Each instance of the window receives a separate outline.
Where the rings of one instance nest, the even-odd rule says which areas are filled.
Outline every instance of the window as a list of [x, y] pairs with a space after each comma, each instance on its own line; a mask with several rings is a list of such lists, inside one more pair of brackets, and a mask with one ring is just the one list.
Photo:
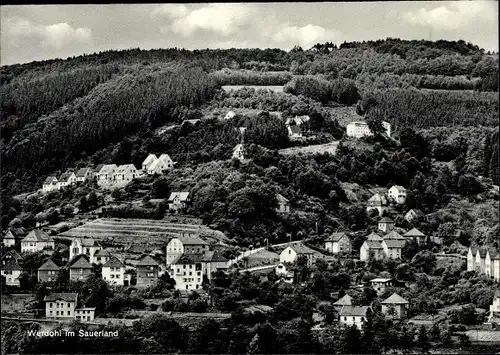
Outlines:
[[49, 307], [52, 308], [53, 307], [53, 303], [51, 303], [53, 302], [49, 303]]
[[56, 311], [56, 315], [59, 315], [59, 311]]
[[353, 318], [353, 321], [355, 321], [355, 317], [351, 317]]
[[291, 250], [289, 250], [289, 254], [291, 254]]
[[344, 317], [344, 321], [347, 321], [347, 317]]
[[52, 315], [53, 313], [53, 311], [49, 311], [49, 315]]
[[69, 316], [70, 315], [70, 311], [67, 311], [67, 315]]
[[190, 270], [189, 275], [190, 276], [192, 276], [192, 272]]

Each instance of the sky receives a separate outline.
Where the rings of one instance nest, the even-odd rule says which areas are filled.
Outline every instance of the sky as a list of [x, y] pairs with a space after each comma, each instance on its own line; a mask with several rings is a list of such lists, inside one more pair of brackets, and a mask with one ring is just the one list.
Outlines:
[[387, 38], [465, 40], [487, 50], [498, 51], [498, 2], [493, 0], [481, 1], [435, 1], [340, 3], [263, 3], [155, 4], [66, 5], [42, 5], [0, 6], [1, 19], [0, 60], [2, 65], [7, 65], [56, 58], [61, 58], [113, 49], [139, 48], [144, 49], [176, 47], [190, 49], [215, 48], [278, 48], [289, 50], [296, 45], [309, 48], [316, 43], [373, 40]]

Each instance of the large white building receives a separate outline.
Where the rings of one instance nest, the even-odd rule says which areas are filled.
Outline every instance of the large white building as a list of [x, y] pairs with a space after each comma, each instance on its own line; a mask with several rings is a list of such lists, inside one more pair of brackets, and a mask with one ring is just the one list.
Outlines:
[[[360, 138], [373, 135], [370, 129], [369, 128], [368, 123], [363, 121], [355, 121], [357, 122], [352, 122], [347, 125], [346, 128], [346, 132], [347, 136], [351, 137]], [[386, 135], [390, 137], [391, 135], [391, 125], [387, 122], [383, 121], [382, 124], [385, 130]]]
[[5, 248], [6, 247], [10, 247], [15, 245], [16, 240], [14, 235], [13, 234], [9, 229], [3, 236], [2, 238], [2, 242]]
[[113, 173], [113, 184], [118, 187], [119, 186], [124, 186], [131, 182], [133, 179], [137, 178], [141, 175], [141, 171], [136, 169], [136, 167], [132, 164], [124, 164], [126, 165], [121, 165], [116, 168]]
[[355, 325], [359, 329], [361, 330], [365, 321], [366, 321], [366, 316], [367, 312], [370, 307], [366, 306], [344, 306], [340, 309], [339, 316], [339, 322], [344, 325], [349, 326]]
[[35, 229], [30, 232], [21, 242], [21, 252], [36, 252], [41, 251], [44, 249], [55, 249], [55, 243], [52, 237], [47, 234], [39, 229]]
[[174, 163], [168, 154], [161, 154], [158, 159], [155, 154], [149, 154], [147, 158], [143, 161], [142, 166], [142, 170], [146, 173], [150, 175], [159, 174], [163, 174], [164, 171], [174, 168]]
[[209, 251], [209, 247], [207, 242], [200, 238], [196, 236], [179, 236], [169, 241], [166, 248], [166, 264], [168, 268], [171, 263], [183, 254], [197, 254], [201, 255]]
[[78, 255], [83, 254], [88, 256], [91, 263], [98, 263], [95, 257], [95, 255], [98, 251], [102, 250], [102, 246], [99, 245], [94, 239], [90, 238], [78, 238], [73, 240], [69, 248], [70, 256], [70, 260], [71, 260]]
[[118, 285], [122, 286], [125, 285], [125, 266], [116, 256], [111, 256], [109, 260], [102, 266], [102, 279], [112, 285]]
[[406, 200], [406, 195], [407, 193], [405, 188], [401, 186], [397, 185], [393, 185], [388, 191], [388, 197], [392, 200], [396, 202], [398, 204], [404, 204]]
[[492, 278], [497, 281], [500, 281], [500, 255], [496, 249], [491, 247], [482, 247], [478, 248], [474, 247], [470, 247], [468, 251], [467, 260], [467, 271], [476, 271], [477, 273], [484, 274]]
[[304, 256], [307, 260], [307, 265], [310, 267], [321, 254], [314, 250], [308, 247], [301, 243], [297, 243], [295, 244], [291, 244], [281, 252], [280, 257], [280, 263], [295, 263], [300, 256]]
[[95, 307], [78, 308], [78, 293], [53, 293], [44, 297], [45, 306], [45, 312], [46, 318], [51, 318], [61, 320], [79, 320], [82, 322], [88, 322], [94, 320], [95, 314]]
[[368, 200], [366, 209], [368, 213], [373, 210], [377, 210], [379, 214], [380, 215], [384, 214], [383, 213], [387, 208], [387, 199], [382, 195], [378, 193], [376, 193]]
[[118, 168], [116, 164], [106, 164], [101, 166], [99, 170], [95, 172], [96, 179], [99, 186], [108, 186], [113, 184], [113, 178], [115, 170]]

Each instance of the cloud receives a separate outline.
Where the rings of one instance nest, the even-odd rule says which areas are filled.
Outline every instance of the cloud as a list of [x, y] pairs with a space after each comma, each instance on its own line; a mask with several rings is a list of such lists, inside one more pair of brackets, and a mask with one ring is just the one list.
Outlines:
[[437, 7], [431, 10], [425, 8], [421, 8], [416, 11], [405, 12], [401, 17], [404, 22], [414, 25], [419, 25], [431, 27], [438, 30], [455, 30], [459, 28], [485, 20], [496, 20], [496, 12], [493, 2], [481, 1], [459, 1]]
[[212, 32], [224, 36], [228, 36], [236, 33], [241, 26], [249, 23], [254, 13], [254, 9], [252, 5], [232, 4], [211, 4], [195, 10], [188, 11], [186, 7], [172, 8], [168, 5], [162, 6], [162, 10], [156, 9], [156, 11], [166, 14], [172, 18], [171, 28], [174, 33], [180, 34], [186, 37], [190, 36], [199, 30]]
[[291, 26], [287, 23], [285, 23], [275, 32], [271, 39], [275, 42], [281, 44], [287, 44], [291, 46], [297, 44], [303, 47], [308, 48], [319, 42], [333, 41], [339, 38], [340, 32], [320, 26], [309, 24], [302, 27]]
[[1, 28], [4, 36], [14, 42], [29, 38], [37, 40], [42, 46], [56, 49], [60, 49], [70, 44], [83, 44], [92, 42], [92, 31], [88, 28], [77, 28], [75, 29], [67, 23], [60, 23], [49, 25], [38, 25], [21, 18], [16, 17], [7, 19], [5, 27]]
[[165, 4], [155, 8], [152, 13], [153, 18], [154, 17], [165, 16], [172, 18], [178, 18], [186, 16], [189, 12], [186, 6], [181, 4]]

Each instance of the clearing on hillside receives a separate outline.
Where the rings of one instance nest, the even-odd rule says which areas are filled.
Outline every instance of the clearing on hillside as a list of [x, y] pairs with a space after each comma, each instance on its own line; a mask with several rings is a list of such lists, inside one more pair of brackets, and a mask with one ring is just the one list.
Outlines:
[[172, 238], [176, 237], [183, 234], [198, 235], [205, 236], [208, 243], [212, 240], [216, 242], [223, 241], [227, 239], [223, 233], [211, 229], [203, 225], [195, 224], [172, 223], [164, 220], [140, 219], [110, 218], [101, 218], [72, 229], [60, 234], [59, 237], [65, 237], [69, 239], [85, 237], [91, 237], [97, 240], [108, 241], [112, 241], [121, 244], [139, 244], [143, 243], [158, 244], [162, 244], [167, 242]]
[[274, 92], [283, 92], [283, 86], [275, 85], [277, 86], [271, 85], [225, 85], [221, 88], [226, 92], [239, 90], [243, 88], [249, 88], [257, 90], [261, 89], [265, 89], [270, 90]]
[[312, 145], [300, 147], [295, 147], [283, 149], [279, 150], [279, 154], [285, 155], [296, 155], [300, 153], [307, 154], [323, 154], [328, 153], [332, 155], [335, 155], [339, 142], [334, 142], [323, 144]]

